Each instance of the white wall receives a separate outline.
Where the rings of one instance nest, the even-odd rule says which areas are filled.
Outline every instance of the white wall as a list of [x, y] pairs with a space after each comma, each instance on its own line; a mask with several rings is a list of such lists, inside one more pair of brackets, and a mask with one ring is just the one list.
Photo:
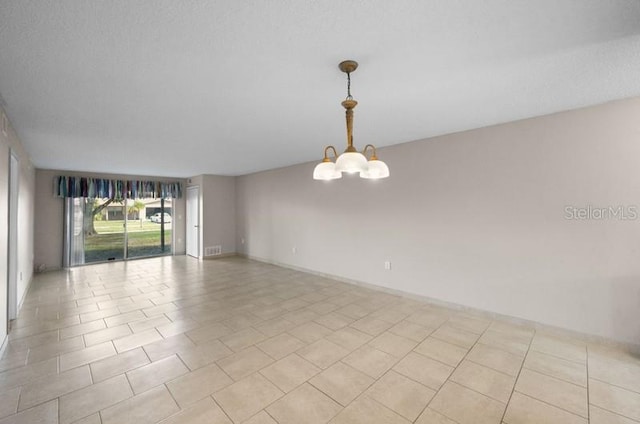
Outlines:
[[188, 180], [187, 186], [199, 186], [200, 204], [199, 222], [200, 234], [200, 255], [203, 256], [205, 247], [222, 245], [222, 254], [231, 254], [236, 253], [236, 208], [235, 177], [208, 175], [194, 176]]
[[[0, 298], [0, 347], [4, 339], [6, 326], [7, 292], [8, 224], [9, 176], [9, 159], [12, 151], [19, 159], [19, 172], [17, 236], [17, 303], [20, 305], [27, 291], [33, 275], [34, 243], [33, 223], [34, 215], [34, 194], [35, 172], [27, 154], [14, 130], [9, 123], [7, 136], [0, 129], [0, 247]], [[2, 125], [2, 116], [4, 112], [0, 107], [0, 128]]]
[[[35, 218], [35, 263], [37, 267], [43, 266], [47, 270], [58, 269], [62, 267], [63, 249], [63, 227], [64, 203], [62, 198], [55, 197], [53, 193], [53, 182], [55, 177], [61, 175], [102, 178], [146, 180], [165, 180], [187, 182], [182, 180], [168, 177], [156, 177], [129, 175], [92, 173], [54, 170], [46, 170], [38, 169], [36, 173], [35, 202], [36, 207]], [[185, 230], [185, 192], [181, 199], [173, 199], [173, 206], [172, 226], [174, 233], [175, 241], [174, 254], [184, 254], [185, 250], [184, 238]]]
[[[0, 229], [0, 267], [0, 349], [3, 345], [7, 335], [8, 290], [8, 254], [7, 250], [9, 233], [8, 220], [9, 194], [9, 180], [10, 170], [9, 165], [10, 151], [7, 137], [0, 131]], [[0, 109], [0, 127], [2, 124], [2, 112]]]
[[18, 231], [17, 235], [18, 253], [18, 281], [17, 292], [18, 306], [21, 306], [33, 277], [34, 267], [34, 225], [33, 225], [35, 213], [35, 170], [23, 149], [18, 155], [20, 163], [20, 174], [18, 180], [19, 185], [18, 200]]
[[[240, 177], [237, 181], [237, 223], [238, 251], [251, 256], [368, 283], [633, 344], [640, 344], [640, 220], [566, 220], [565, 206], [640, 206], [640, 102], [638, 98], [379, 149], [379, 157], [388, 163], [392, 177], [377, 182], [348, 177], [328, 183], [311, 180], [314, 162]], [[392, 271], [383, 270], [386, 260], [391, 261]], [[341, 134], [334, 134], [335, 143], [341, 143]]]

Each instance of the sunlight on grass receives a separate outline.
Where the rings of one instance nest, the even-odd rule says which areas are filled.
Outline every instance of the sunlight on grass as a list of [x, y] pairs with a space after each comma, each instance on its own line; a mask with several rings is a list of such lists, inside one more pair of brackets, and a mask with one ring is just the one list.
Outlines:
[[[122, 233], [124, 232], [124, 220], [114, 220], [112, 221], [94, 221], [94, 227], [99, 234]], [[131, 220], [127, 222], [127, 229], [129, 233], [133, 232], [156, 231], [160, 232], [160, 224], [149, 221], [143, 221], [141, 225], [139, 220]], [[171, 223], [165, 223], [165, 230], [171, 229]]]
[[[103, 261], [111, 259], [123, 259], [124, 255], [123, 249], [124, 243], [124, 221], [95, 221], [95, 228], [98, 234], [85, 237], [85, 263]], [[165, 224], [165, 247], [163, 251], [160, 245], [161, 225], [143, 220], [142, 228], [139, 221], [128, 221], [128, 257], [140, 257], [171, 253], [172, 233], [171, 224]]]

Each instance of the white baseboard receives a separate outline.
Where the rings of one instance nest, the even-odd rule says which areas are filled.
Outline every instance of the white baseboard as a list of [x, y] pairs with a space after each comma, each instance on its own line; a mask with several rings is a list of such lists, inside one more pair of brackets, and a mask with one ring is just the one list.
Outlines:
[[29, 280], [25, 289], [22, 297], [18, 303], [16, 310], [16, 314], [20, 314], [19, 313], [23, 304], [32, 285], [34, 277], [34, 273], [32, 273], [31, 277]]
[[322, 277], [395, 295], [425, 302], [430, 304], [468, 313], [489, 319], [502, 321], [511, 324], [529, 327], [538, 331], [542, 331], [556, 335], [580, 340], [584, 342], [602, 344], [625, 350], [640, 356], [640, 344], [627, 343], [601, 336], [581, 332], [508, 315], [493, 312], [441, 300], [426, 296], [380, 286], [365, 282], [354, 280], [331, 274], [321, 272], [242, 253], [238, 253], [237, 256], [294, 270]]
[[6, 335], [0, 344], [0, 358], [2, 358], [5, 352], [8, 345], [9, 338], [8, 335]]

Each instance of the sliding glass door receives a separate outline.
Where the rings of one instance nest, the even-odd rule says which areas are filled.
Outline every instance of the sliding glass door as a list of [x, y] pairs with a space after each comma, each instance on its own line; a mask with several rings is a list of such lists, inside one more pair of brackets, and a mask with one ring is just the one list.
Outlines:
[[137, 199], [91, 198], [78, 197], [80, 198], [67, 198], [65, 204], [65, 247], [64, 266], [72, 266], [93, 263], [172, 254], [172, 203], [170, 199], [141, 198]]
[[143, 199], [129, 199], [126, 203], [127, 207], [126, 226], [126, 237], [127, 241], [126, 246], [127, 258], [135, 258], [168, 254], [172, 252], [172, 232], [173, 216], [172, 203], [170, 199]]
[[83, 230], [85, 237], [84, 243], [85, 259], [85, 263], [102, 262], [106, 261], [121, 260], [125, 258], [125, 253], [123, 249], [125, 240], [124, 209], [124, 201], [117, 201], [112, 198], [92, 199], [83, 198], [85, 203], [84, 212], [84, 223]]

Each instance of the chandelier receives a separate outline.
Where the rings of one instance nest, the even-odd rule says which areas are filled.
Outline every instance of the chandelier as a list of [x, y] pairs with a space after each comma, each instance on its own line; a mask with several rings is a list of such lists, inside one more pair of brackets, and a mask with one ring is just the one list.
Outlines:
[[[377, 158], [375, 145], [367, 144], [360, 154], [353, 145], [353, 110], [358, 103], [353, 98], [350, 91], [351, 85], [351, 73], [357, 69], [358, 63], [351, 60], [347, 60], [339, 63], [339, 69], [347, 74], [347, 98], [341, 103], [346, 111], [347, 146], [344, 152], [338, 156], [335, 147], [331, 145], [325, 147], [323, 160], [314, 168], [313, 177], [316, 180], [331, 180], [341, 178], [343, 172], [351, 174], [358, 173], [361, 178], [370, 179], [379, 179], [389, 177], [389, 170], [386, 164]], [[332, 151], [335, 162], [335, 164], [329, 157], [327, 152]], [[370, 159], [366, 156], [370, 151]]]

